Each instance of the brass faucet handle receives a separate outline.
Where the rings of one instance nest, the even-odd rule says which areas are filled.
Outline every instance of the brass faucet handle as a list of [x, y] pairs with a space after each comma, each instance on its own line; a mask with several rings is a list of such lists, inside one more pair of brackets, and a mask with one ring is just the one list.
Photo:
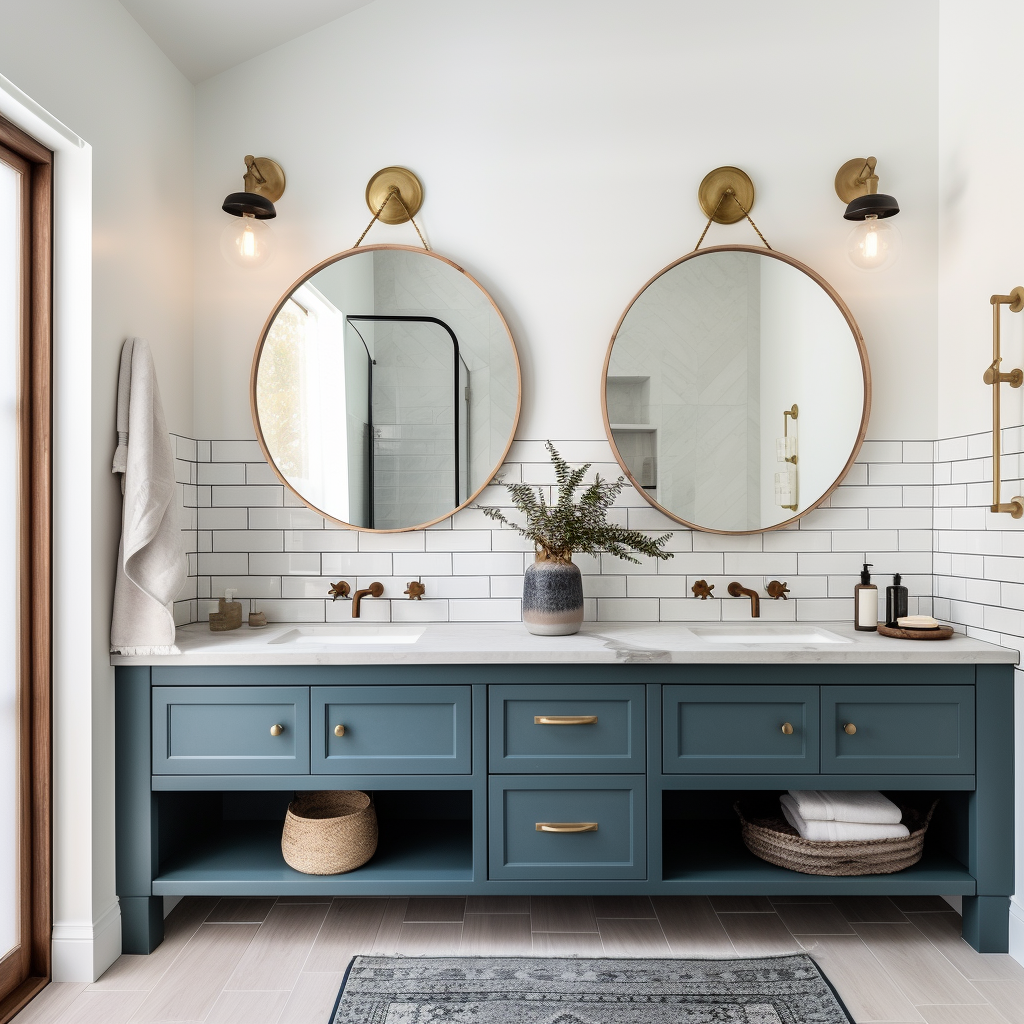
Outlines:
[[410, 600], [420, 600], [425, 592], [425, 585], [417, 581], [410, 581], [407, 585], [407, 589], [403, 592], [408, 596]]
[[339, 597], [348, 598], [350, 594], [350, 586], [346, 581], [342, 580], [332, 584], [328, 595], [332, 597], [332, 601], [336, 601]]
[[768, 595], [772, 598], [776, 600], [780, 598], [784, 600], [788, 600], [787, 596], [789, 592], [788, 584], [784, 582], [776, 580], [772, 580], [768, 584], [766, 588]]
[[702, 601], [710, 598], [714, 598], [714, 594], [711, 592], [715, 589], [713, 584], [709, 585], [705, 580], [701, 579], [696, 581], [691, 588], [691, 590], [695, 597], [699, 597]]

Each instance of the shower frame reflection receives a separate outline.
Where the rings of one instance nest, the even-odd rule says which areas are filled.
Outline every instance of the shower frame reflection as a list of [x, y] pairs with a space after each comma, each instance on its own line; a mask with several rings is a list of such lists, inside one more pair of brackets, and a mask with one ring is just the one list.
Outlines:
[[373, 374], [373, 368], [376, 364], [365, 338], [353, 322], [410, 322], [435, 324], [444, 329], [450, 337], [453, 348], [453, 421], [454, 507], [459, 506], [465, 500], [462, 495], [461, 479], [466, 475], [461, 472], [461, 462], [466, 453], [463, 432], [468, 437], [468, 408], [464, 416], [460, 416], [460, 389], [464, 402], [469, 386], [469, 370], [461, 355], [457, 335], [445, 321], [435, 317], [410, 315], [359, 314], [346, 314], [345, 319], [359, 337], [368, 358], [368, 372], [367, 477], [367, 528], [374, 529], [375, 486], [374, 465], [375, 450]]

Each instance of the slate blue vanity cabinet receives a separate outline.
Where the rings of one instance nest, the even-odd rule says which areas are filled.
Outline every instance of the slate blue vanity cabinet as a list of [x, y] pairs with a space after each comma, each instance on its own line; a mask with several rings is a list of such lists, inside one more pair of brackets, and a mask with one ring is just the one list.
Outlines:
[[[964, 936], [981, 951], [1005, 951], [1013, 868], [1012, 665], [620, 664], [586, 665], [118, 666], [116, 677], [117, 881], [125, 952], [150, 952], [161, 939], [163, 895], [713, 894], [927, 894], [964, 896]], [[738, 798], [771, 800], [784, 789], [877, 789], [925, 806], [940, 798], [921, 864], [894, 875], [833, 878], [785, 871], [756, 859], [742, 845], [733, 805]], [[366, 866], [342, 876], [308, 876], [289, 869], [280, 855], [280, 825], [293, 792], [308, 789], [360, 789], [373, 792], [382, 831], [378, 852]]]

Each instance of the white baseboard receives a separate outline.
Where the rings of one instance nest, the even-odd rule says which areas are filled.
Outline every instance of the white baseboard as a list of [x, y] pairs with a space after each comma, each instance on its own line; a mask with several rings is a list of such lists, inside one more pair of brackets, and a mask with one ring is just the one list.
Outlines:
[[1009, 954], [1020, 963], [1024, 965], [1024, 903], [1015, 895], [1010, 901], [1009, 922]]
[[119, 904], [115, 901], [94, 924], [55, 923], [52, 932], [52, 981], [57, 982], [80, 982], [90, 983], [97, 980], [118, 957], [121, 951], [121, 926]]

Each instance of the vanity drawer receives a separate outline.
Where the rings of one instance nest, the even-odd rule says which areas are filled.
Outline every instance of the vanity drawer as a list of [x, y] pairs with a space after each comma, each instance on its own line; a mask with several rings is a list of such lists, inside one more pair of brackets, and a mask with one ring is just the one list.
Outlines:
[[[883, 686], [825, 686], [821, 687], [822, 709], [821, 772], [834, 774], [973, 774], [975, 770], [975, 695], [973, 686], [905, 686], [887, 685]], [[847, 733], [848, 726], [856, 731]]]
[[305, 687], [243, 687], [231, 686], [167, 687], [155, 686], [152, 691], [153, 738], [152, 769], [154, 774], [190, 775], [305, 774], [309, 772], [309, 690]]
[[[471, 686], [338, 686], [312, 688], [311, 708], [312, 766], [313, 774], [471, 774]], [[344, 734], [336, 735], [340, 726]]]
[[671, 685], [663, 687], [663, 769], [666, 774], [818, 773], [819, 747], [819, 695], [817, 686], [783, 685], [719, 685]]
[[642, 773], [646, 771], [645, 714], [645, 687], [641, 685], [493, 685], [489, 687], [489, 771], [497, 773]]
[[[491, 776], [489, 782], [489, 878], [494, 879], [638, 879], [646, 877], [646, 797], [644, 779], [630, 776], [590, 776]], [[543, 830], [540, 824], [565, 831]]]

